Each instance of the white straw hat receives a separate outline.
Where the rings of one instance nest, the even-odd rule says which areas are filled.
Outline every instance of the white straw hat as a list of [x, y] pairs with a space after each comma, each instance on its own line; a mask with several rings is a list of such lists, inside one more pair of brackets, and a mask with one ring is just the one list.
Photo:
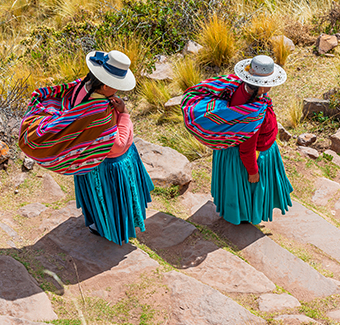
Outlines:
[[234, 70], [236, 75], [242, 80], [247, 83], [251, 85], [267, 87], [271, 87], [281, 85], [286, 81], [287, 77], [286, 73], [283, 68], [278, 65], [274, 63], [273, 59], [268, 56], [264, 55], [260, 55], [250, 59], [246, 59], [239, 62], [235, 65]]
[[117, 90], [127, 91], [132, 89], [135, 87], [136, 83], [135, 77], [129, 68], [131, 63], [130, 59], [123, 53], [119, 51], [114, 50], [107, 53], [99, 51], [93, 51], [87, 54], [86, 58], [86, 62], [88, 67], [95, 77], [104, 84]]

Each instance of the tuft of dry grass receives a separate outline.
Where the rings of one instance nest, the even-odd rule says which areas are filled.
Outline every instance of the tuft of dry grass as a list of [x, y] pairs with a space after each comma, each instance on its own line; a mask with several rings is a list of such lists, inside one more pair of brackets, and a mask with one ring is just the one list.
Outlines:
[[280, 66], [284, 66], [284, 63], [285, 65], [287, 59], [291, 52], [288, 44], [286, 44], [284, 37], [284, 35], [281, 35], [276, 38], [272, 40], [272, 44], [274, 55], [276, 59], [276, 63], [280, 65]]
[[211, 18], [200, 23], [201, 30], [197, 37], [198, 37], [198, 41], [203, 47], [198, 53], [197, 57], [199, 62], [204, 65], [214, 65], [220, 67], [229, 64], [230, 59], [234, 56], [237, 50], [235, 41], [233, 33], [230, 26], [226, 21], [214, 14]]
[[164, 111], [164, 105], [171, 97], [170, 93], [165, 83], [161, 81], [150, 80], [146, 79], [140, 86], [138, 91], [139, 95], [147, 101], [149, 105], [150, 110], [155, 112], [156, 111], [163, 113]]
[[289, 116], [289, 123], [291, 127], [295, 128], [301, 123], [303, 115], [302, 104], [302, 102], [296, 99], [290, 101], [288, 110]]
[[188, 88], [195, 85], [200, 82], [203, 78], [200, 69], [193, 58], [189, 56], [188, 56], [183, 59], [184, 60], [177, 61], [174, 65], [174, 79], [175, 81], [178, 85], [181, 90], [184, 91]]

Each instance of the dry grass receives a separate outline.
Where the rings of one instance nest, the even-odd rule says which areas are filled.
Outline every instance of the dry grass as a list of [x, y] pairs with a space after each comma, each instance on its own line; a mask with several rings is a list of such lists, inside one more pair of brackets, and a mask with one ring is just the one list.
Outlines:
[[226, 21], [219, 17], [215, 14], [209, 19], [200, 23], [201, 30], [198, 36], [198, 41], [203, 47], [198, 53], [198, 60], [201, 64], [206, 65], [214, 65], [220, 67], [228, 64], [230, 60], [235, 54], [237, 50], [235, 42], [234, 36], [229, 25]]
[[289, 108], [289, 126], [295, 128], [301, 123], [303, 114], [302, 109], [302, 103], [296, 99], [295, 100], [291, 100], [288, 106]]
[[195, 59], [189, 56], [188, 56], [181, 60], [176, 62], [174, 66], [174, 69], [175, 81], [178, 85], [181, 90], [184, 91], [188, 88], [195, 85], [200, 82], [203, 78], [202, 74], [199, 67], [197, 65]]
[[272, 40], [272, 44], [274, 55], [276, 59], [276, 63], [280, 65], [280, 66], [284, 66], [288, 57], [290, 54], [291, 53], [289, 45], [286, 44], [285, 40], [283, 35], [281, 35], [276, 38]]

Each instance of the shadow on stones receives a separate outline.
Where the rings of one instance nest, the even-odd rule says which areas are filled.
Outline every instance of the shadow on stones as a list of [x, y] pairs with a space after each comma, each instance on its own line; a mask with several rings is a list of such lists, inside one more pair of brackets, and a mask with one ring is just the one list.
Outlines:
[[[13, 248], [9, 249], [0, 249], [0, 254], [12, 256], [26, 266], [32, 273], [41, 274], [46, 270], [53, 273], [57, 274], [64, 284], [77, 284], [111, 269], [127, 259], [129, 254], [138, 249], [130, 244], [124, 244], [120, 246], [101, 237], [91, 234], [85, 226], [83, 216], [70, 218], [52, 230], [33, 245], [24, 247], [20, 249]], [[48, 290], [59, 294], [63, 294], [63, 288], [53, 278], [46, 275], [39, 276], [48, 282], [53, 284], [55, 288], [51, 289], [48, 285]], [[15, 299], [23, 298], [27, 296], [24, 291], [16, 295]], [[3, 297], [0, 293], [0, 298]]]

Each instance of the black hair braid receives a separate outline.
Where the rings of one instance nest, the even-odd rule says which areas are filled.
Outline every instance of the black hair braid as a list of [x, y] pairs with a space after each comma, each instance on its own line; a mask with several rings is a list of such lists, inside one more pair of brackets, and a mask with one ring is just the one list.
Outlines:
[[87, 82], [90, 80], [89, 74], [87, 74], [87, 75], [82, 81], [79, 87], [78, 87], [76, 92], [73, 98], [73, 102], [71, 106], [74, 107], [75, 105], [76, 100], [80, 91], [84, 86], [86, 83]]
[[83, 97], [82, 103], [88, 101], [88, 100], [93, 92], [101, 88], [101, 87], [105, 84], [100, 81], [93, 75], [91, 71], [90, 71], [86, 77], [85, 79], [88, 78], [87, 82], [88, 81], [90, 81], [91, 88], [90, 89], [84, 98]]
[[258, 86], [247, 84], [249, 83], [245, 83], [246, 86], [252, 90], [253, 90], [253, 92], [251, 96], [247, 102], [248, 103], [250, 103], [254, 101], [258, 94], [259, 88]]

